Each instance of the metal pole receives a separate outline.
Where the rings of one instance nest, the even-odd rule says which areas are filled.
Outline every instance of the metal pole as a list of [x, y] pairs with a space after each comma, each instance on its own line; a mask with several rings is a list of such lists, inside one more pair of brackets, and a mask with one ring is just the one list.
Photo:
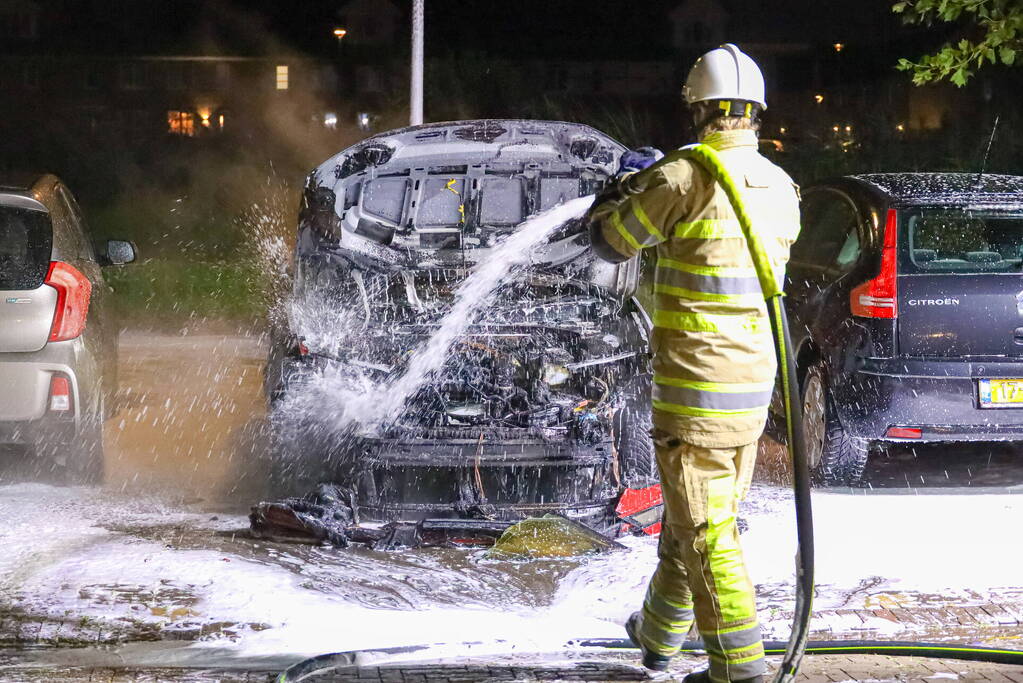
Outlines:
[[410, 106], [410, 125], [419, 125], [423, 123], [423, 110], [424, 36], [424, 0], [413, 0], [411, 41], [412, 39], [411, 60]]

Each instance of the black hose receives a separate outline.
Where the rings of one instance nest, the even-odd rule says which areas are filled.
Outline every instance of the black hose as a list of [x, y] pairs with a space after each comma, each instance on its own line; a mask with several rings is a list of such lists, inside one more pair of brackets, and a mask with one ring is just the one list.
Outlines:
[[[829, 641], [803, 641], [802, 648], [805, 653], [815, 655], [881, 655], [899, 657], [917, 657], [994, 663], [1014, 665], [1023, 665], [1023, 651], [1006, 649], [965, 646], [950, 644], [903, 641], [833, 640]], [[360, 655], [396, 655], [428, 650], [430, 646], [417, 646], [387, 648], [326, 654], [298, 662], [277, 676], [274, 683], [297, 683], [316, 675], [358, 666]], [[595, 638], [572, 641], [566, 646], [575, 648], [637, 649], [630, 639]], [[791, 641], [763, 641], [765, 655], [781, 655], [787, 653]], [[686, 641], [679, 652], [687, 653], [704, 652], [704, 646], [701, 641]]]
[[814, 589], [814, 544], [810, 476], [803, 430], [802, 405], [794, 357], [791, 351], [791, 340], [782, 295], [776, 295], [767, 300], [780, 372], [787, 427], [787, 439], [793, 467], [793, 483], [798, 545], [796, 567], [797, 573], [794, 617], [792, 631], [776, 681], [782, 683], [794, 680], [808, 639]]
[[[805, 641], [805, 653], [819, 655], [880, 655], [936, 658], [1018, 665], [1023, 665], [1023, 651], [1007, 649], [978, 647], [936, 643], [904, 641], [833, 640], [829, 641]], [[637, 649], [630, 639], [589, 639], [574, 641], [570, 644], [579, 647], [596, 647], [612, 649]], [[765, 654], [776, 655], [785, 653], [789, 647], [788, 641], [764, 641]], [[699, 641], [687, 641], [682, 645], [681, 652], [703, 652], [705, 646]]]
[[303, 660], [289, 667], [274, 679], [275, 683], [296, 683], [307, 679], [315, 675], [332, 672], [342, 669], [360, 665], [359, 656], [406, 654], [428, 649], [430, 645], [419, 645], [417, 646], [405, 646], [333, 653], [325, 654]]

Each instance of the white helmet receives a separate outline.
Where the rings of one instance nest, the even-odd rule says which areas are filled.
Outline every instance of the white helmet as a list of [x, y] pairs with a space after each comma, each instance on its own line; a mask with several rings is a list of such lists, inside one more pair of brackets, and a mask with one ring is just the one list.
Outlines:
[[728, 43], [706, 53], [698, 59], [690, 71], [683, 89], [683, 96], [688, 103], [713, 100], [756, 102], [763, 109], [767, 109], [763, 75], [755, 62], [735, 45]]

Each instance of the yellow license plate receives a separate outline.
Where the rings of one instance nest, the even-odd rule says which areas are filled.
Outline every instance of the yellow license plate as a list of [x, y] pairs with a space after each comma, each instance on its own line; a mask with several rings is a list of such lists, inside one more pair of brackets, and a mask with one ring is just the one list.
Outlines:
[[981, 379], [979, 383], [980, 406], [999, 406], [1023, 404], [1023, 379]]

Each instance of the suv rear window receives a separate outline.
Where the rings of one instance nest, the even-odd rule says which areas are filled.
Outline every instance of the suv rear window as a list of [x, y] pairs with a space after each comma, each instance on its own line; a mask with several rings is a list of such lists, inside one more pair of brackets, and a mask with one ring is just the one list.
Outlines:
[[49, 265], [52, 241], [52, 233], [49, 215], [43, 212], [11, 207], [0, 206], [0, 289], [13, 290], [35, 289], [43, 284]]
[[1009, 211], [985, 209], [955, 208], [923, 208], [905, 212], [900, 221], [903, 227], [900, 251], [900, 271], [906, 273], [1023, 273], [1023, 210]]

